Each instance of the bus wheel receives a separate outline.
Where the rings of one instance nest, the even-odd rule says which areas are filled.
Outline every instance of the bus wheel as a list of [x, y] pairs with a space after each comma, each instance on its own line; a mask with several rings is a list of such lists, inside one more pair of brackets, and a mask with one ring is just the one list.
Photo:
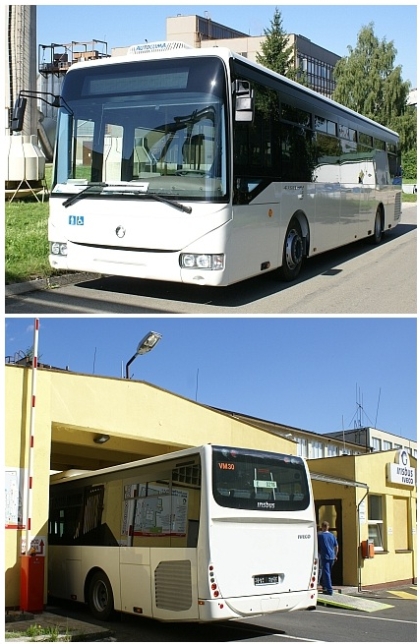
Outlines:
[[299, 221], [294, 217], [289, 224], [286, 235], [284, 244], [282, 265], [280, 269], [280, 273], [282, 278], [287, 281], [290, 281], [294, 279], [298, 276], [302, 266], [304, 253], [304, 244], [302, 234], [302, 230]]
[[382, 210], [381, 206], [378, 206], [375, 217], [374, 230], [373, 234], [370, 238], [373, 244], [378, 244], [382, 241], [383, 233]]
[[102, 571], [98, 571], [93, 576], [89, 584], [88, 597], [88, 604], [92, 615], [98, 619], [105, 621], [110, 618], [114, 609], [114, 600], [111, 586], [107, 576]]

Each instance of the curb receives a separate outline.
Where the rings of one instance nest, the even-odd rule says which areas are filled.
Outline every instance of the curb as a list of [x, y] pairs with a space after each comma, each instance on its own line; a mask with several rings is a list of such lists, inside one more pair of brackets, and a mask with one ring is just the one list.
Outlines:
[[89, 280], [98, 278], [99, 274], [87, 273], [71, 273], [69, 274], [53, 276], [43, 279], [37, 279], [25, 282], [20, 282], [13, 284], [5, 285], [5, 296], [9, 297], [39, 290], [47, 290], [75, 283], [82, 280]]

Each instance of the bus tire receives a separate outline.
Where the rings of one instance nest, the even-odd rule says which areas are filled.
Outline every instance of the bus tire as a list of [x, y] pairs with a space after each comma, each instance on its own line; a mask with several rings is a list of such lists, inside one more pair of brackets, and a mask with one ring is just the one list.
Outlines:
[[111, 585], [107, 576], [103, 571], [99, 570], [93, 574], [88, 587], [88, 602], [89, 608], [93, 616], [98, 619], [104, 621], [109, 620], [114, 610], [114, 600]]
[[287, 230], [284, 243], [282, 263], [280, 270], [280, 275], [283, 280], [288, 281], [294, 280], [299, 274], [302, 266], [304, 255], [304, 243], [301, 226], [297, 218], [294, 217], [290, 222]]
[[383, 235], [383, 213], [382, 206], [378, 205], [375, 216], [374, 227], [373, 235], [370, 237], [371, 243], [377, 245], [382, 241]]

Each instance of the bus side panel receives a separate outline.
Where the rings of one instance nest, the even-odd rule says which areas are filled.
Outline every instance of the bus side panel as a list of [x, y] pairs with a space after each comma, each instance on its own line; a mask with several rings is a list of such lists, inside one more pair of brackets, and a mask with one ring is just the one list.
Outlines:
[[[80, 596], [81, 562], [81, 554], [80, 549], [68, 547], [53, 546], [49, 546], [48, 555], [48, 593], [55, 597], [68, 599], [73, 595], [80, 597], [83, 602], [83, 590]], [[72, 568], [79, 570], [79, 574], [72, 572]]]
[[315, 224], [310, 226], [310, 237], [309, 256], [335, 248], [339, 245], [340, 227], [340, 187], [338, 183], [319, 183], [315, 184], [316, 204]]
[[199, 616], [197, 586], [197, 550], [193, 548], [182, 548], [160, 549], [151, 549], [151, 595], [153, 604], [152, 615], [155, 619], [174, 621], [188, 621], [197, 620]]
[[257, 275], [264, 271], [263, 264], [273, 269], [279, 265], [280, 247], [280, 237], [279, 228], [281, 224], [281, 216], [279, 186], [273, 183], [249, 204], [237, 205], [233, 206], [233, 219], [227, 254], [227, 267], [229, 271], [229, 283], [231, 283]]
[[121, 596], [121, 611], [131, 613], [135, 612], [148, 616], [152, 616], [151, 586], [150, 571], [150, 548], [144, 548], [123, 547], [119, 548], [120, 556]]
[[101, 569], [109, 579], [113, 592], [115, 609], [120, 610], [121, 603], [119, 575], [119, 548], [98, 546], [49, 546], [49, 562], [48, 589], [51, 595], [62, 598], [85, 602], [85, 587], [89, 572], [95, 569]]

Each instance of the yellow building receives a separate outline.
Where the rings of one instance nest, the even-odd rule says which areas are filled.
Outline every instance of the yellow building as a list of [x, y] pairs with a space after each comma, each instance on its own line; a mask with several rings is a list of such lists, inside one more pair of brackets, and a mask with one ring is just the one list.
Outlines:
[[340, 547], [337, 564], [333, 568], [333, 585], [356, 586], [360, 587], [396, 585], [416, 582], [416, 541], [416, 459], [405, 450], [393, 450], [384, 452], [309, 460], [308, 465], [312, 475], [318, 525], [325, 519], [330, 523], [330, 530], [336, 534]]
[[[7, 607], [20, 606], [20, 556], [31, 544], [47, 558], [49, 470], [96, 469], [206, 443], [233, 445], [296, 454], [298, 445], [284, 436], [278, 436], [252, 424], [145, 383], [128, 380], [78, 374], [65, 371], [38, 368], [34, 372], [30, 366], [5, 365], [6, 449], [5, 455], [6, 511], [5, 547], [6, 586], [5, 603]], [[312, 473], [319, 522], [326, 517], [337, 532], [342, 556], [334, 571], [340, 585], [371, 585], [412, 581], [416, 576], [415, 484], [408, 484], [401, 473], [414, 469], [416, 460], [405, 453], [395, 451], [307, 460]], [[360, 543], [370, 537], [375, 541], [373, 559], [361, 559]], [[395, 458], [409, 461], [395, 463]], [[27, 524], [28, 516], [31, 521], [30, 530]], [[29, 475], [33, 482], [30, 488]]]
[[[33, 374], [31, 367], [5, 365], [6, 441], [6, 516], [5, 547], [6, 591], [5, 602], [7, 607], [20, 606], [20, 556], [23, 541], [36, 539], [37, 543], [47, 544], [48, 496], [50, 470], [96, 469], [206, 443], [233, 445], [296, 454], [296, 443], [260, 430], [209, 408], [145, 383], [128, 380], [84, 375], [59, 370], [35, 369], [36, 391], [32, 390]], [[32, 472], [33, 484], [30, 494], [32, 511], [30, 536], [26, 529], [25, 495], [28, 487], [29, 468]], [[33, 447], [28, 443], [33, 435]], [[33, 465], [29, 462], [31, 449]]]

